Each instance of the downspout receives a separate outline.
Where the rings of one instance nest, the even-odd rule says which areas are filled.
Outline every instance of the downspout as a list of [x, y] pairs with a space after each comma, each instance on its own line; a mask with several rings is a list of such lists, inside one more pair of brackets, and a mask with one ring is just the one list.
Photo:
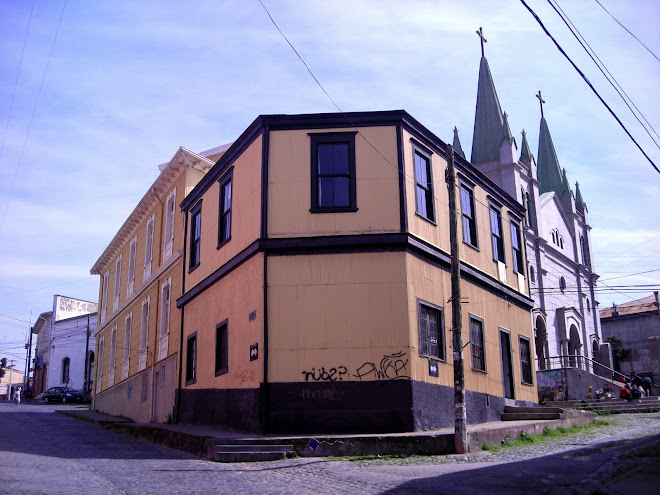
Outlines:
[[[180, 337], [178, 357], [178, 373], [176, 397], [175, 398], [174, 415], [173, 422], [179, 424], [181, 403], [182, 383], [182, 360], [183, 346], [184, 322], [185, 304], [180, 307], [180, 315]], [[185, 281], [187, 258], [187, 243], [188, 221], [188, 211], [186, 208], [184, 219], [183, 255], [182, 260], [182, 296], [185, 292]]]
[[[269, 400], [268, 373], [269, 351], [268, 326], [268, 251], [264, 246], [263, 253], [263, 341], [264, 346], [263, 353], [263, 380], [261, 398], [262, 430], [265, 433], [269, 431], [269, 423], [268, 404]], [[269, 145], [270, 129], [268, 125], [263, 128], [262, 141], [261, 200], [261, 229], [260, 236], [263, 244], [267, 237], [268, 201], [268, 165]]]

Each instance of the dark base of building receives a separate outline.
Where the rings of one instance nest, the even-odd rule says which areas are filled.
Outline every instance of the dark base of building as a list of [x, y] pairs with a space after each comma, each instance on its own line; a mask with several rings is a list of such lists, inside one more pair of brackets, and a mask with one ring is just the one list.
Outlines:
[[[290, 434], [343, 433], [382, 433], [420, 431], [427, 429], [453, 428], [455, 420], [453, 400], [454, 388], [410, 380], [391, 380], [387, 381], [300, 383], [270, 383], [264, 396], [263, 389], [201, 390], [182, 390], [180, 423], [220, 425], [244, 431]], [[475, 424], [500, 420], [505, 406], [505, 399], [498, 396], [466, 391], [467, 424]], [[262, 403], [266, 404], [267, 413], [264, 425], [262, 415]]]

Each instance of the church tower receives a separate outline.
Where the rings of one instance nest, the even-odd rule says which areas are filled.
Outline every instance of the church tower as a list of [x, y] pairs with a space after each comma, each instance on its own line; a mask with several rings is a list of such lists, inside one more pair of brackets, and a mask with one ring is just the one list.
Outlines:
[[611, 358], [608, 345], [602, 344], [595, 289], [598, 276], [593, 272], [590, 230], [586, 205], [577, 183], [574, 194], [568, 180], [566, 170], [561, 168], [545, 116], [541, 91], [536, 96], [540, 102], [541, 116], [537, 160], [531, 152], [527, 136], [523, 129], [520, 156], [510, 130], [508, 115], [502, 110], [488, 62], [484, 54], [485, 39], [481, 27], [477, 32], [481, 40], [482, 55], [480, 62], [471, 161], [478, 169], [526, 208], [525, 229], [525, 240], [528, 265], [527, 270], [530, 292], [535, 301], [532, 319], [535, 330], [538, 370], [565, 368], [577, 368], [603, 375], [610, 373], [593, 361], [610, 366]]

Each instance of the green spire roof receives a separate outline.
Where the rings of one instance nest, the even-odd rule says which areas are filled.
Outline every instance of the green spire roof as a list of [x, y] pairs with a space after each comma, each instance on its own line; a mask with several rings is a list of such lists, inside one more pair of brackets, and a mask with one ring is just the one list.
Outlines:
[[540, 124], [539, 143], [537, 169], [537, 175], [539, 183], [539, 193], [542, 194], [547, 192], [554, 191], [560, 199], [569, 188], [567, 184], [564, 182], [565, 172], [562, 174], [547, 123], [543, 116]]
[[579, 184], [576, 180], [576, 207], [583, 209], [587, 206], [586, 205], [584, 201], [579, 187]]
[[503, 138], [510, 142], [511, 143], [513, 142], [513, 138], [508, 121], [508, 116], [506, 112], [504, 112], [503, 115]]
[[533, 159], [533, 156], [530, 150], [526, 135], [526, 132], [523, 128], [522, 135], [521, 155], [520, 157], [521, 159], [525, 159], [531, 163]]
[[477, 98], [472, 147], [471, 162], [475, 164], [500, 159], [500, 147], [505, 136], [503, 115], [487, 60], [482, 56], [480, 63]]
[[465, 155], [460, 142], [458, 134], [458, 130], [455, 126], [453, 130], [454, 134], [453, 141], [452, 147], [453, 146], [455, 152], [462, 156], [465, 159]]

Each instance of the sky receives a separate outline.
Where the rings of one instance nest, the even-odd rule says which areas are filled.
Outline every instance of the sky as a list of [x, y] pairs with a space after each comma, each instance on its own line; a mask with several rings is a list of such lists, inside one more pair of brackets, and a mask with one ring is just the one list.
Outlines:
[[[444, 141], [451, 142], [455, 125], [467, 155], [471, 145], [481, 47], [475, 31], [483, 26], [485, 50], [501, 104], [517, 142], [525, 128], [532, 152], [537, 152], [540, 114], [536, 92], [542, 91], [545, 113], [560, 163], [572, 184], [578, 181], [589, 212], [595, 269], [600, 276], [600, 308], [647, 296], [660, 287], [660, 176], [548, 37], [520, 0], [419, 1], [371, 0], [302, 1], [261, 0], [332, 100], [324, 93], [274, 25], [259, 0], [168, 1], [76, 0], [0, 0], [0, 356], [14, 361], [17, 369], [24, 370], [26, 337], [39, 314], [51, 310], [54, 293], [96, 302], [100, 280], [88, 272], [157, 176], [157, 165], [169, 161], [180, 146], [200, 152], [235, 140], [258, 115], [404, 109]], [[660, 35], [657, 29], [660, 5], [656, 0], [598, 0], [605, 8], [649, 49], [634, 39], [594, 0], [555, 0], [655, 130], [660, 132]], [[652, 140], [591, 61], [546, 0], [526, 1], [660, 169], [659, 137]]]

